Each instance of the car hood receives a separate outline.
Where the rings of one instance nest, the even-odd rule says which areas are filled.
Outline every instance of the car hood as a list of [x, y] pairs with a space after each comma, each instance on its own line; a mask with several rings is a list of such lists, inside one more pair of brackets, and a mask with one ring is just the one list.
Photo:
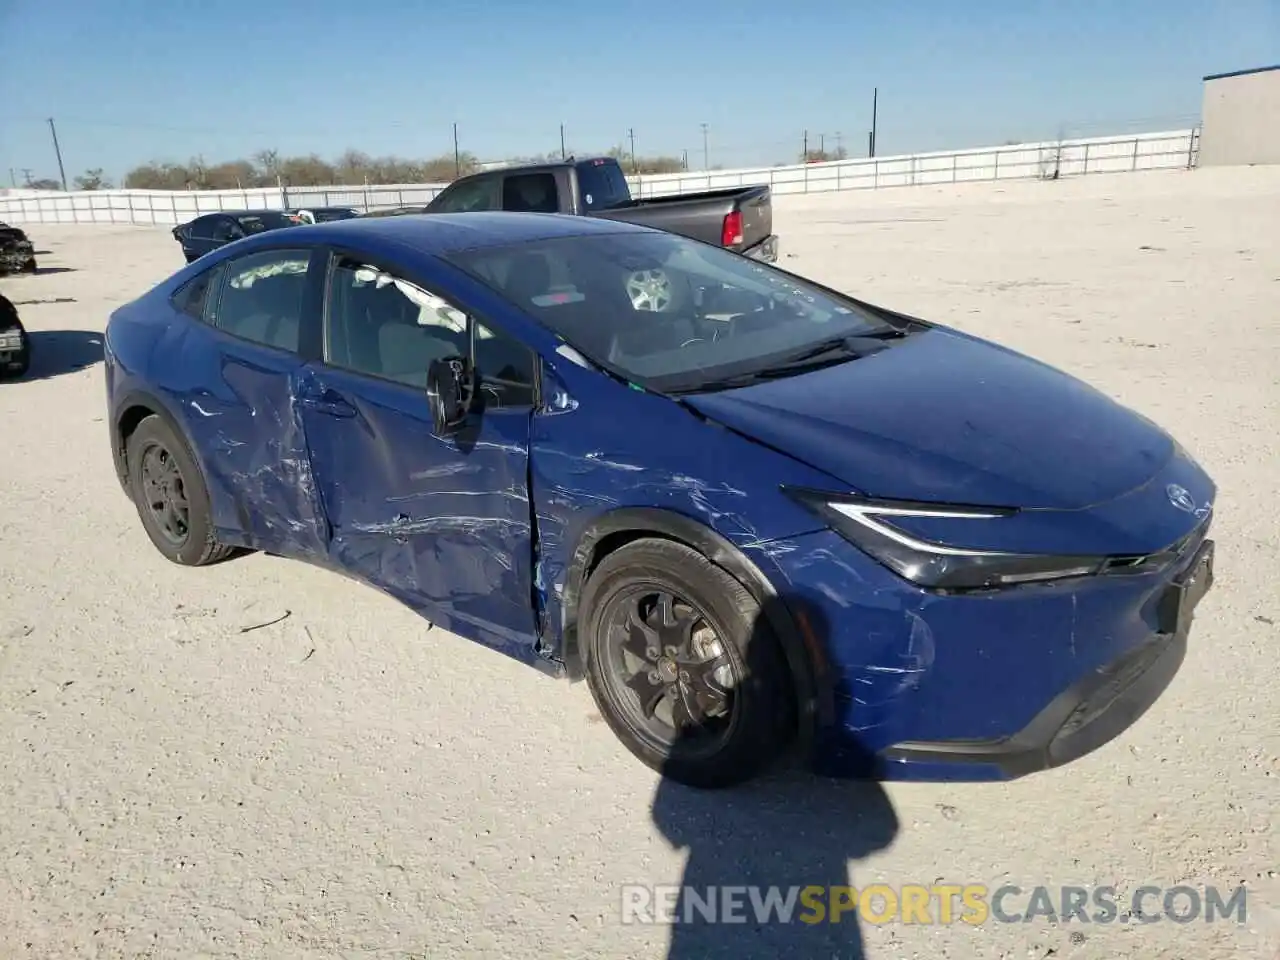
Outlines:
[[1079, 380], [1022, 354], [953, 330], [934, 327], [866, 357], [792, 377], [684, 399], [704, 415], [825, 472], [859, 492], [878, 497], [966, 504], [1055, 509], [1079, 509], [1111, 500], [1149, 481], [1171, 458], [1177, 446], [1157, 425]]

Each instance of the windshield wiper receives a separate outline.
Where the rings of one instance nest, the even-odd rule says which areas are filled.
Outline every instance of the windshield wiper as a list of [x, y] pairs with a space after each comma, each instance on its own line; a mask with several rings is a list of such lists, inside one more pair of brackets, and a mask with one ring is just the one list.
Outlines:
[[765, 380], [785, 377], [795, 374], [865, 357], [886, 349], [884, 341], [906, 337], [906, 333], [895, 328], [887, 327], [869, 333], [832, 338], [820, 342], [777, 363], [742, 374], [700, 383], [687, 392], [726, 389], [745, 386]]
[[898, 339], [907, 336], [903, 331], [890, 327], [876, 329], [865, 333], [844, 335], [821, 341], [802, 351], [792, 355], [780, 363], [764, 369], [790, 369], [797, 365], [814, 359], [823, 358], [830, 354], [836, 357], [846, 356], [851, 359], [877, 352], [882, 349], [884, 340]]

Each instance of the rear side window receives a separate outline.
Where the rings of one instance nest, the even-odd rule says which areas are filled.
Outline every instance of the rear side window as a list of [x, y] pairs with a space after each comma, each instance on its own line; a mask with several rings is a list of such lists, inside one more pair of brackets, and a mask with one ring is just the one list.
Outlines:
[[198, 320], [205, 320], [211, 300], [211, 292], [217, 289], [217, 282], [223, 265], [219, 265], [200, 274], [190, 280], [176, 291], [172, 298], [173, 305], [179, 312]]
[[270, 211], [264, 211], [259, 213], [241, 215], [234, 218], [235, 222], [245, 234], [251, 235], [263, 232], [270, 229], [277, 229], [294, 225], [297, 221], [278, 212]]
[[292, 352], [298, 349], [303, 306], [310, 255], [307, 250], [269, 250], [243, 256], [227, 262], [216, 311], [216, 326], [227, 333], [261, 345]]
[[559, 208], [555, 175], [550, 172], [540, 172], [505, 177], [503, 185], [502, 206], [503, 211], [554, 213], [558, 212]]
[[444, 213], [461, 212], [489, 211], [498, 209], [498, 181], [496, 177], [484, 177], [470, 182], [460, 183], [443, 191], [430, 205], [432, 212]]
[[629, 202], [631, 198], [627, 182], [617, 163], [604, 160], [592, 160], [579, 163], [576, 167], [581, 202], [585, 208], [593, 210], [609, 209]]
[[187, 234], [194, 239], [215, 239], [216, 229], [219, 225], [227, 222], [225, 217], [215, 214], [196, 218], [187, 225]]

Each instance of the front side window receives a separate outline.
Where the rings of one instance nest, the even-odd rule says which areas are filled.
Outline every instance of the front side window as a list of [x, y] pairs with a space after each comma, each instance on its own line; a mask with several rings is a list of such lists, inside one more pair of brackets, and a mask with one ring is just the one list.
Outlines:
[[907, 327], [782, 271], [734, 253], [667, 233], [622, 233], [549, 239], [513, 247], [471, 249], [450, 254], [449, 261], [481, 280], [601, 366], [657, 391], [682, 392], [719, 388], [729, 380], [799, 372], [804, 366], [853, 358], [852, 342], [881, 349], [908, 333]]
[[292, 352], [297, 352], [310, 254], [307, 250], [267, 250], [239, 257], [227, 262], [215, 317], [216, 326], [227, 333], [258, 344]]
[[487, 211], [498, 209], [498, 182], [496, 177], [483, 177], [476, 180], [458, 184], [443, 191], [429, 206], [432, 213], [445, 213]]
[[475, 364], [486, 407], [528, 406], [532, 403], [535, 364], [532, 352], [522, 344], [483, 325], [445, 299], [387, 271], [351, 258], [343, 258], [333, 267], [329, 276], [325, 361], [333, 366], [418, 388], [426, 387], [429, 367], [434, 360], [455, 356], [471, 357]]

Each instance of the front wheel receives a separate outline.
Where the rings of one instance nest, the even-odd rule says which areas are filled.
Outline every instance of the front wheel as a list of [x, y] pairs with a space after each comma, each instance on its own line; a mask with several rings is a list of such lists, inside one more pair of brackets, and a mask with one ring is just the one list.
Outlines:
[[699, 788], [725, 788], [751, 779], [779, 756], [794, 730], [795, 708], [792, 682], [780, 645], [765, 621], [758, 603], [739, 582], [690, 547], [667, 540], [646, 539], [627, 544], [608, 556], [591, 575], [582, 598], [581, 632], [589, 686], [603, 717], [625, 746], [641, 761], [675, 781]]
[[218, 543], [215, 538], [207, 489], [199, 468], [184, 442], [163, 418], [154, 414], [142, 420], [129, 438], [126, 451], [131, 494], [145, 530], [158, 551], [173, 563], [189, 566], [205, 565], [227, 558], [234, 550]]

